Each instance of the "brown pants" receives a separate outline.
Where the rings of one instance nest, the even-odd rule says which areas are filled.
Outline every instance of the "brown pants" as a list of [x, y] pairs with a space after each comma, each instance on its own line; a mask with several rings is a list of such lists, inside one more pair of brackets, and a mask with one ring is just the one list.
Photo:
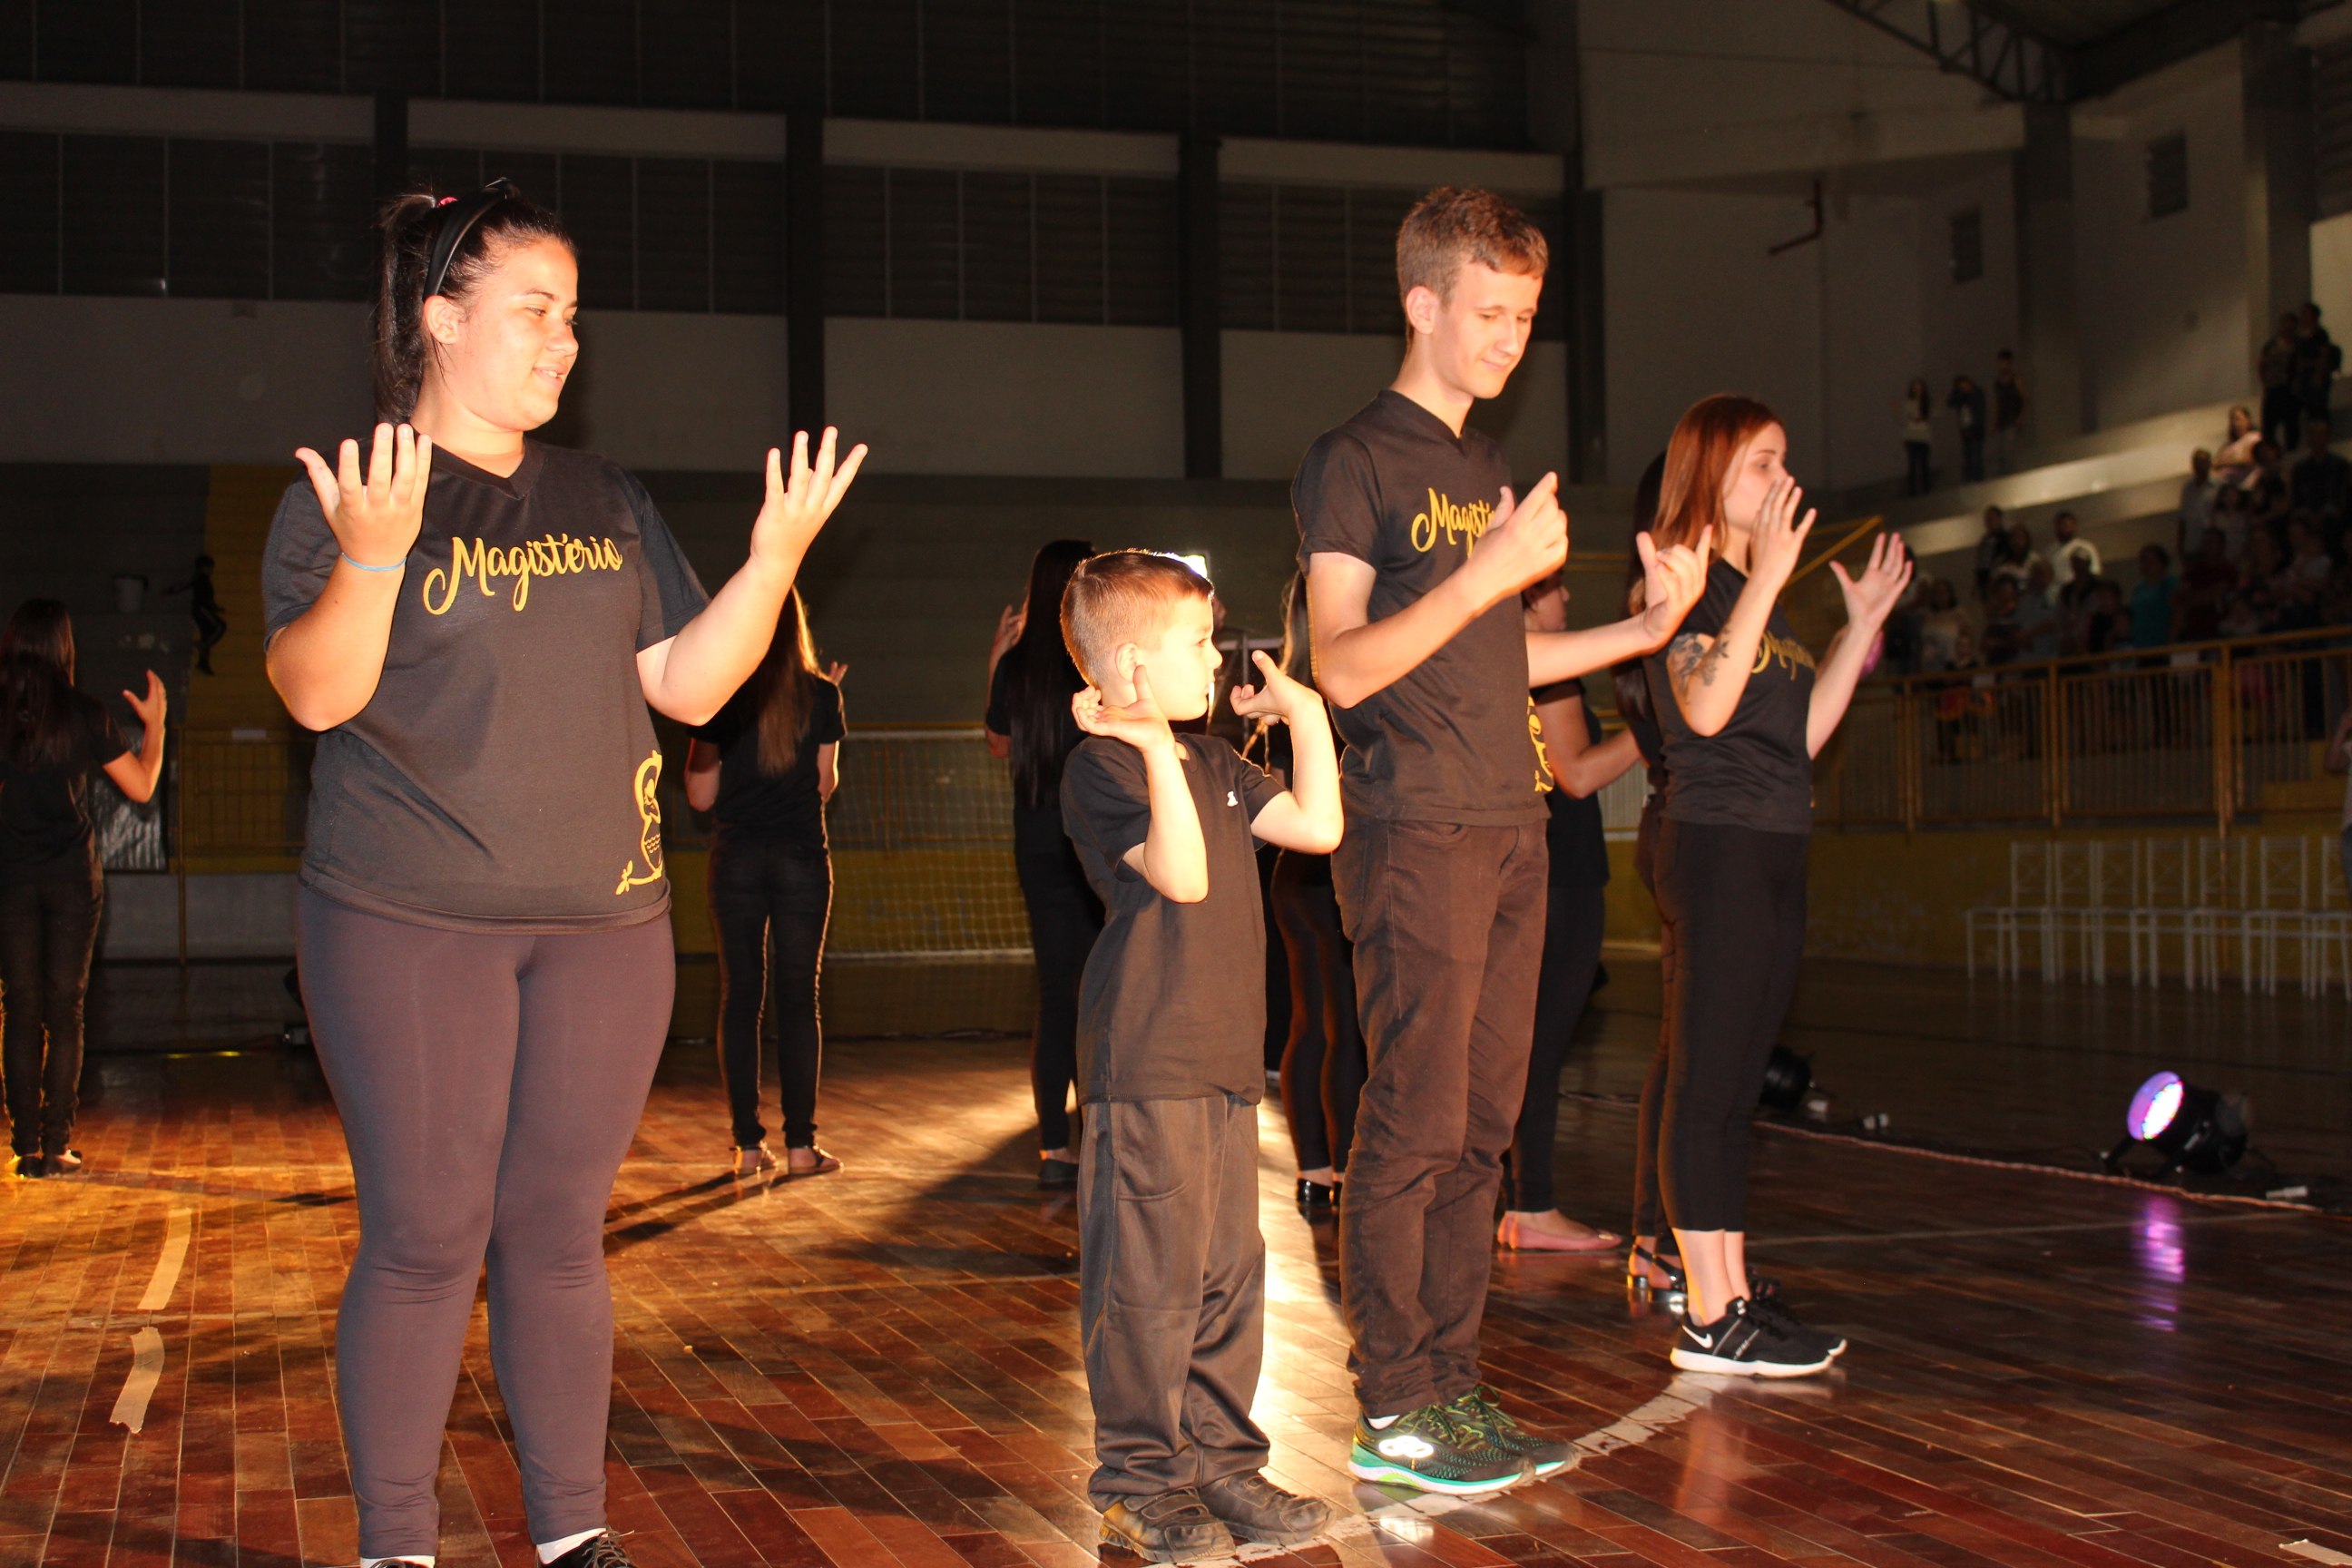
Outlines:
[[1465, 1394], [1478, 1382], [1478, 1338], [1489, 1276], [1501, 1154], [1510, 1146], [1526, 1084], [1546, 922], [1547, 850], [1543, 822], [1493, 827], [1356, 819], [1333, 858], [1335, 883], [1354, 953], [1360, 1020], [1370, 1061], [1342, 1200], [1339, 1251], [1358, 1399], [1367, 1415], [1393, 1415]]

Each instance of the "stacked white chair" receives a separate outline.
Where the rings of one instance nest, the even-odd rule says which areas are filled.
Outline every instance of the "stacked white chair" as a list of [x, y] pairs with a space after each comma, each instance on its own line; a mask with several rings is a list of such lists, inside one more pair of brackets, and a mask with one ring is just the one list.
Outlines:
[[2126, 921], [2132, 984], [2161, 984], [2164, 972], [2163, 947], [2168, 941], [2178, 942], [2184, 983], [2193, 987], [2198, 981], [2198, 943], [2192, 910], [2198, 900], [2195, 870], [2199, 856], [2188, 837], [2149, 837], [2137, 845], [2137, 892]]
[[[1990, 942], [1993, 972], [2001, 978], [2013, 979], [2020, 975], [2021, 932], [2029, 926], [2044, 934], [2048, 930], [2047, 918], [2053, 900], [2054, 869], [2050, 843], [2041, 840], [2019, 840], [2010, 844], [2010, 892], [2006, 903], [1971, 908], [1965, 914], [1968, 976], [1976, 975], [1978, 942], [1980, 937]], [[2045, 973], [2049, 963], [2045, 946]]]

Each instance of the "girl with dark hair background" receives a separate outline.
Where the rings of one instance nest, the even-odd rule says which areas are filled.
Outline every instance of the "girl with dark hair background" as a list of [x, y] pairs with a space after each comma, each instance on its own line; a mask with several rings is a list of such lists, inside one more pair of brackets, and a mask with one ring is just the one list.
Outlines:
[[1040, 1152], [1039, 1181], [1044, 1186], [1076, 1188], [1078, 1165], [1068, 1103], [1076, 1074], [1079, 983], [1104, 916], [1064, 830], [1058, 794], [1063, 763], [1083, 737], [1071, 713], [1071, 698], [1087, 686], [1065, 646], [1060, 619], [1062, 595], [1077, 565], [1094, 552], [1088, 542], [1059, 539], [1042, 546], [1034, 559], [1024, 605], [1003, 613], [991, 657], [985, 729], [992, 754], [1013, 763], [1014, 863], [1030, 924], [1039, 1005], [1031, 1062]]
[[1776, 602], [1797, 567], [1812, 519], [1785, 466], [1786, 430], [1768, 406], [1745, 397], [1711, 396], [1680, 419], [1668, 449], [1654, 536], [1660, 545], [1719, 541], [1705, 592], [1664, 649], [1646, 659], [1668, 774], [1656, 849], [1655, 889], [1672, 957], [1662, 987], [1668, 1056], [1658, 1169], [1688, 1287], [1687, 1305], [1670, 1358], [1685, 1371], [1790, 1377], [1824, 1369], [1845, 1342], [1803, 1325], [1779, 1300], [1750, 1286], [1745, 1249], [1748, 1152], [1765, 1066], [1792, 996], [1803, 946], [1813, 757], [1834, 731], [1911, 572], [1899, 537], [1881, 535], [1858, 577], [1832, 562], [1848, 617], [1820, 664], [1796, 638]]
[[838, 663], [821, 672], [802, 595], [791, 589], [768, 651], [751, 678], [690, 745], [686, 775], [688, 804], [715, 816], [707, 889], [719, 952], [719, 1055], [733, 1129], [732, 1174], [749, 1178], [776, 1169], [759, 1115], [763, 1000], [772, 991], [779, 1026], [779, 1067], [788, 1177], [830, 1173], [842, 1163], [816, 1145], [814, 1113], [822, 1056], [819, 981], [832, 888], [824, 807], [838, 784], [838, 752], [845, 729], [840, 684], [847, 667]]
[[373, 353], [379, 417], [364, 473], [359, 441], [344, 440], [333, 463], [307, 447], [273, 525], [264, 562], [267, 670], [294, 720], [320, 732], [296, 918], [302, 993], [352, 1160], [361, 1230], [337, 1319], [336, 1387], [364, 1563], [431, 1562], [439, 1526], [434, 1483], [477, 1284], [487, 1260], [492, 1360], [511, 1428], [527, 1522], [540, 1562], [572, 1568], [625, 1568], [627, 1553], [605, 1523], [604, 1456], [614, 1329], [603, 1254], [605, 1209], [667, 1034], [676, 976], [660, 828], [661, 757], [647, 707], [690, 725], [708, 723], [762, 659], [805, 552], [857, 472], [862, 447], [836, 465], [835, 432], [766, 455], [765, 492], [742, 567], [708, 596], [641, 483], [612, 462], [529, 438], [553, 416], [580, 352], [576, 252], [556, 218], [500, 181], [466, 197], [401, 196], [383, 208]]
[[[1297, 1167], [1296, 1202], [1309, 1215], [1329, 1214], [1339, 1202], [1368, 1064], [1357, 1011], [1351, 950], [1342, 929], [1328, 857], [1284, 848], [1275, 862], [1269, 899], [1287, 967], [1288, 1019], [1280, 1067], [1281, 1093]], [[1311, 649], [1304, 575], [1295, 573], [1284, 593], [1285, 631], [1279, 667], [1292, 679], [1311, 686]], [[1264, 724], [1264, 765], [1286, 780], [1291, 771], [1289, 729], [1282, 723]]]
[[88, 802], [89, 774], [101, 770], [128, 800], [142, 805], [152, 797], [160, 781], [165, 741], [166, 694], [159, 677], [148, 670], [146, 694], [121, 693], [143, 729], [134, 753], [103, 705], [75, 688], [75, 648], [70, 616], [58, 600], [34, 598], [21, 604], [0, 633], [0, 1006], [5, 1006], [5, 1080], [15, 1175], [26, 1178], [76, 1173], [84, 1162], [72, 1144], [82, 1063], [84, 1004], [104, 895], [103, 870]]

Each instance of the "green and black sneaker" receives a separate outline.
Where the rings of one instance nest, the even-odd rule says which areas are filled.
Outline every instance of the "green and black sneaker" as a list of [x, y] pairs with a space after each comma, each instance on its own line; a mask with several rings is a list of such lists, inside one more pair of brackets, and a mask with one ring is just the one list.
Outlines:
[[1573, 1445], [1535, 1437], [1500, 1407], [1493, 1389], [1482, 1384], [1442, 1407], [1485, 1437], [1487, 1443], [1501, 1453], [1525, 1459], [1538, 1477], [1549, 1476], [1567, 1467], [1577, 1455]]
[[1360, 1415], [1355, 1432], [1349, 1469], [1359, 1479], [1452, 1495], [1475, 1496], [1500, 1490], [1528, 1478], [1533, 1472], [1525, 1458], [1498, 1448], [1485, 1434], [1446, 1405], [1430, 1404], [1399, 1416], [1379, 1429]]

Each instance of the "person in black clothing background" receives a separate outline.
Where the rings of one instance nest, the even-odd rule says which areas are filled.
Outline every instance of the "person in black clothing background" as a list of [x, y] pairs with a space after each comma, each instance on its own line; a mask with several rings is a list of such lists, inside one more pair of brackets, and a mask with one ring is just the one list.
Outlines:
[[1663, 652], [1647, 656], [1668, 776], [1656, 850], [1656, 892], [1674, 955], [1663, 993], [1669, 1059], [1663, 1112], [1662, 1188], [1688, 1283], [1689, 1303], [1670, 1358], [1683, 1370], [1769, 1376], [1798, 1375], [1824, 1368], [1844, 1341], [1805, 1327], [1775, 1298], [1749, 1289], [1745, 1247], [1748, 1146], [1766, 1061], [1792, 996], [1804, 939], [1806, 854], [1811, 818], [1811, 759], [1842, 720], [1880, 630], [1911, 574], [1900, 538], [1882, 534], [1858, 578], [1832, 562], [1849, 617], [1820, 665], [1790, 630], [1776, 601], [1796, 568], [1813, 519], [1785, 467], [1786, 432], [1769, 408], [1746, 397], [1713, 396], [1685, 412], [1669, 447], [1654, 537], [1674, 543], [1711, 534], [1723, 542], [1704, 593]]
[[1064, 642], [1060, 620], [1063, 594], [1077, 565], [1094, 552], [1088, 542], [1059, 539], [1042, 546], [1034, 559], [1024, 606], [1003, 615], [992, 658], [984, 727], [992, 754], [1013, 762], [1014, 865], [1029, 920], [1039, 1000], [1031, 1065], [1040, 1151], [1039, 1181], [1047, 1187], [1076, 1187], [1079, 1169], [1068, 1101], [1076, 1082], [1079, 984], [1104, 913], [1064, 829], [1058, 795], [1063, 764], [1083, 737], [1071, 713], [1071, 699], [1086, 686]]
[[837, 663], [821, 673], [802, 596], [790, 590], [768, 652], [752, 676], [690, 744], [685, 782], [689, 806], [715, 816], [706, 881], [719, 957], [719, 1054], [733, 1129], [732, 1174], [746, 1178], [776, 1169], [759, 1115], [763, 998], [772, 992], [779, 1026], [779, 1068], [788, 1176], [824, 1174], [840, 1169], [841, 1162], [816, 1145], [814, 1113], [822, 1056], [819, 979], [833, 886], [824, 809], [839, 782], [838, 750], [845, 730], [840, 685], [847, 666]]
[[99, 769], [135, 805], [151, 800], [161, 778], [167, 696], [151, 669], [145, 695], [122, 694], [143, 728], [134, 753], [103, 705], [74, 688], [75, 649], [69, 614], [58, 600], [35, 598], [21, 604], [0, 634], [0, 1005], [5, 1007], [5, 1076], [15, 1175], [26, 1178], [78, 1173], [83, 1158], [71, 1145], [82, 1060], [84, 1004], [104, 891], [100, 849], [88, 807], [89, 774]]
[[219, 604], [213, 580], [214, 560], [207, 552], [194, 558], [188, 581], [165, 591], [170, 594], [188, 593], [191, 597], [190, 613], [196, 632], [195, 669], [208, 676], [215, 673], [210, 662], [211, 650], [226, 637], [229, 626]]
[[[1297, 1202], [1309, 1215], [1328, 1214], [1339, 1202], [1368, 1062], [1358, 1018], [1350, 946], [1343, 931], [1328, 857], [1283, 847], [1275, 864], [1271, 889], [1272, 910], [1285, 955], [1289, 992], [1288, 1023], [1281, 1061], [1281, 1093], [1297, 1168]], [[1285, 631], [1279, 667], [1290, 679], [1312, 685], [1305, 576], [1295, 573], [1285, 591]], [[1266, 769], [1286, 779], [1292, 770], [1288, 726], [1271, 722], [1263, 727]]]
[[[1593, 1252], [1613, 1250], [1624, 1238], [1565, 1216], [1555, 1205], [1553, 1165], [1558, 1123], [1559, 1078], [1570, 1045], [1593, 988], [1606, 925], [1606, 888], [1610, 874], [1598, 794], [1633, 765], [1639, 756], [1630, 731], [1606, 738], [1579, 679], [1537, 687], [1530, 698], [1546, 789], [1548, 849], [1547, 914], [1528, 1078], [1507, 1161], [1497, 1242], [1517, 1250]], [[1529, 586], [1521, 595], [1526, 626], [1531, 633], [1566, 630], [1569, 591], [1558, 574]]]

